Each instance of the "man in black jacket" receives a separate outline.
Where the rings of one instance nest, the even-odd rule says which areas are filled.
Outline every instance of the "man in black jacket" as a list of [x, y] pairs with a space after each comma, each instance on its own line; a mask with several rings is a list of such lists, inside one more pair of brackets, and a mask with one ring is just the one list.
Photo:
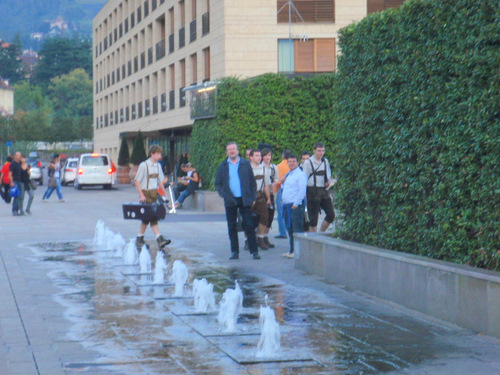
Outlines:
[[254, 226], [251, 214], [251, 207], [256, 199], [256, 183], [251, 166], [248, 160], [243, 159], [239, 156], [238, 147], [235, 142], [231, 142], [226, 145], [226, 155], [229, 157], [221, 163], [217, 170], [215, 182], [215, 187], [219, 194], [224, 200], [229, 237], [231, 244], [231, 260], [239, 258], [239, 247], [237, 227], [237, 212], [239, 211], [242, 218], [243, 225], [248, 241], [249, 249], [254, 259], [260, 259], [258, 252]]

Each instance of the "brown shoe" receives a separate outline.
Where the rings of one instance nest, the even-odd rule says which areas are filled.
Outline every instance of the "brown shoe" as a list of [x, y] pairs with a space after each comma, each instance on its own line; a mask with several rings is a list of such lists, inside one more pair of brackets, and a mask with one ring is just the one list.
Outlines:
[[275, 246], [275, 245], [270, 243], [269, 240], [270, 239], [266, 236], [265, 235], [264, 240], [265, 244], [269, 247], [267, 248], [274, 248]]
[[263, 250], [268, 250], [269, 248], [266, 244], [264, 240], [265, 239], [261, 237], [257, 237], [257, 241], [258, 247], [259, 247]]

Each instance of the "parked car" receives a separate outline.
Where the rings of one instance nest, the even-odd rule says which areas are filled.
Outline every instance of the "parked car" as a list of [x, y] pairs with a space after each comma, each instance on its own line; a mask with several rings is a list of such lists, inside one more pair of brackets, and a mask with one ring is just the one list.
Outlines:
[[114, 174], [111, 161], [107, 154], [91, 153], [93, 154], [83, 154], [78, 158], [77, 173], [74, 182], [74, 187], [81, 190], [83, 186], [93, 186], [102, 185], [104, 189], [111, 189], [114, 182]]
[[26, 160], [27, 164], [30, 165], [31, 169], [30, 179], [36, 181], [39, 185], [43, 185], [43, 174], [42, 167], [40, 162], [36, 160]]
[[61, 184], [64, 186], [69, 184], [70, 183], [74, 183], [76, 177], [79, 158], [68, 158], [65, 163], [62, 169], [61, 170]]

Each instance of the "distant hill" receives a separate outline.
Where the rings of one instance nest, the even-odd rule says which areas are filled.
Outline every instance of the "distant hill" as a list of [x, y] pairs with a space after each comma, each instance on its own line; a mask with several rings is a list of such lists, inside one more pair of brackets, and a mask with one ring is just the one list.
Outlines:
[[[91, 38], [92, 32], [92, 19], [99, 11], [108, 0], [0, 0], [0, 12], [1, 16], [0, 27], [0, 38], [5, 41], [11, 42], [17, 33], [20, 33], [24, 49], [31, 48], [38, 50], [44, 38], [48, 35], [64, 35], [70, 37], [77, 35]], [[34, 34], [42, 40], [32, 39], [31, 35]]]

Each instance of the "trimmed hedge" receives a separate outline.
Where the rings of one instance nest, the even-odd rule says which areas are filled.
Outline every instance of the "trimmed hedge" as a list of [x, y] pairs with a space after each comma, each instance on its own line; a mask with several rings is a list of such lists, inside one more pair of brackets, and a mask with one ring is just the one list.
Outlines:
[[307, 77], [297, 76], [290, 78], [281, 74], [267, 74], [250, 79], [241, 81], [234, 78], [226, 78], [218, 85], [217, 104], [217, 115], [215, 119], [195, 121], [192, 132], [191, 155], [192, 161], [204, 179], [204, 188], [213, 188], [216, 168], [225, 156], [225, 144], [230, 141], [237, 141], [241, 156], [246, 148], [255, 148], [262, 142], [271, 144], [273, 148], [273, 161], [280, 162], [282, 149], [288, 148], [299, 154], [304, 150], [312, 150], [313, 144], [318, 141], [324, 142], [328, 153], [332, 150], [333, 130], [331, 126], [333, 98], [330, 92], [335, 80], [335, 74], [318, 75]]
[[128, 166], [130, 161], [130, 156], [127, 141], [125, 137], [123, 137], [121, 143], [118, 157], [118, 161], [117, 161], [119, 166]]
[[335, 110], [335, 160], [339, 168], [339, 181], [336, 187], [336, 206], [344, 214], [342, 230], [337, 233], [343, 238], [372, 245], [500, 271], [500, 123], [499, 119], [500, 87], [500, 6], [498, 0], [410, 0], [401, 7], [368, 16], [360, 22], [344, 28], [340, 34], [341, 55], [338, 66], [338, 81], [333, 94], [340, 99]]
[[136, 138], [135, 137], [132, 153], [130, 157], [130, 162], [134, 165], [139, 165], [149, 157], [146, 154], [143, 137], [141, 131], [139, 131]]

